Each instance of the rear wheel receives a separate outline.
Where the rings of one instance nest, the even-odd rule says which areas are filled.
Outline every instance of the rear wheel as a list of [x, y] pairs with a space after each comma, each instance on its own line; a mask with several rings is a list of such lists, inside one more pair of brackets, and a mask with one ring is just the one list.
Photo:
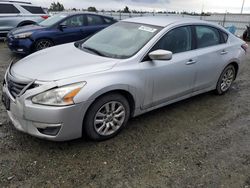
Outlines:
[[129, 104], [125, 97], [119, 94], [108, 94], [96, 100], [91, 106], [86, 115], [83, 127], [83, 129], [86, 134], [90, 139], [98, 141], [106, 140], [115, 136], [124, 128], [129, 118], [130, 114], [130, 109]]
[[232, 85], [232, 84], [235, 79], [236, 75], [236, 71], [234, 66], [232, 65], [230, 65], [226, 67], [223, 71], [218, 81], [216, 89], [216, 93], [220, 95], [224, 94], [225, 93], [229, 90]]
[[38, 40], [35, 44], [35, 51], [37, 51], [45, 49], [53, 46], [54, 45], [52, 41], [48, 39], [42, 39]]

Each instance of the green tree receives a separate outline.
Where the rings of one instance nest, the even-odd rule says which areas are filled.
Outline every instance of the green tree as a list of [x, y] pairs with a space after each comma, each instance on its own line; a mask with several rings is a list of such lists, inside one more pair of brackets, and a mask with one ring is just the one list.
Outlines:
[[130, 11], [128, 7], [126, 6], [123, 11], [125, 13], [130, 13]]
[[96, 7], [88, 7], [87, 11], [88, 10], [90, 12], [97, 12], [97, 11]]
[[51, 4], [49, 10], [52, 11], [64, 11], [65, 10], [63, 4], [62, 4], [58, 2], [56, 2], [58, 3], [54, 2], [52, 3]]

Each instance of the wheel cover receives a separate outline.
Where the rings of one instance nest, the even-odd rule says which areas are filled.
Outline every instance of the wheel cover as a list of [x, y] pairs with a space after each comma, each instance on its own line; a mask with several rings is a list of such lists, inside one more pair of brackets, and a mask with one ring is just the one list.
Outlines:
[[103, 105], [97, 112], [94, 119], [94, 127], [96, 132], [100, 135], [104, 136], [108, 136], [114, 133], [119, 130], [119, 129], [122, 125], [124, 122], [126, 115], [126, 111], [124, 107], [120, 102], [116, 101], [112, 101]]
[[42, 40], [38, 42], [36, 46], [36, 49], [39, 50], [45, 49], [52, 46], [52, 43], [50, 41], [46, 40]]
[[234, 78], [234, 70], [231, 68], [227, 70], [224, 74], [222, 78], [221, 85], [221, 90], [224, 92], [228, 90], [231, 86], [233, 82]]

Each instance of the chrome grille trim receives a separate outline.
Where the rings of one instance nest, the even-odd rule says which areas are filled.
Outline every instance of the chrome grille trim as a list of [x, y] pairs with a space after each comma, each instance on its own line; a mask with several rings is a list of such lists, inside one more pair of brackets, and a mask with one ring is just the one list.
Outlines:
[[6, 81], [4, 82], [6, 82], [9, 93], [11, 94], [14, 99], [19, 96], [20, 96], [25, 93], [26, 90], [29, 89], [36, 87], [36, 84], [35, 86], [34, 81], [24, 82], [25, 81], [20, 81], [15, 78], [8, 72], [6, 77]]

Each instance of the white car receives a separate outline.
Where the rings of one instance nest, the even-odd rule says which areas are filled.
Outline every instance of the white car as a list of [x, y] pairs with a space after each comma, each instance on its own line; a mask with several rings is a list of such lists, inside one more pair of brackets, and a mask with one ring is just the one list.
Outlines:
[[48, 18], [49, 16], [42, 7], [33, 5], [31, 3], [27, 2], [3, 0], [1, 0], [0, 3], [0, 37], [5, 37], [9, 31], [17, 27], [25, 26], [27, 25], [36, 24]]
[[158, 108], [214, 89], [219, 95], [228, 91], [242, 68], [242, 64], [247, 48], [247, 44], [218, 25], [198, 20], [166, 16], [163, 17], [147, 17], [133, 18], [118, 22], [103, 30], [88, 39], [74, 43], [67, 44], [40, 51], [29, 56], [10, 66], [6, 73], [3, 88], [3, 100], [11, 120], [17, 129], [37, 137], [57, 141], [63, 141], [81, 137], [83, 133], [93, 140], [105, 140], [118, 134], [127, 123], [128, 119]]

